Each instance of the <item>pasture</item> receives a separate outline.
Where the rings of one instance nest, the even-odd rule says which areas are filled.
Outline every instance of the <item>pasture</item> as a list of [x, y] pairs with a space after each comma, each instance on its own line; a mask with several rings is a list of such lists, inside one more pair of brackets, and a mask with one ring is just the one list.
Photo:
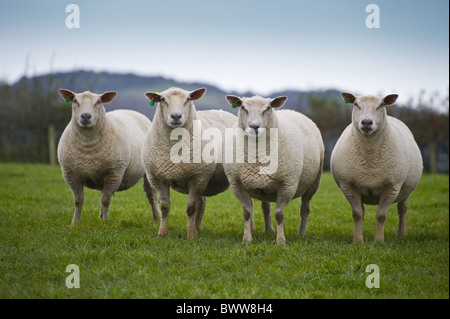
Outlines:
[[[324, 173], [319, 190], [312, 200], [306, 238], [296, 236], [300, 222], [299, 209], [300, 199], [293, 200], [286, 208], [284, 227], [287, 243], [286, 247], [275, 244], [275, 233], [264, 234], [263, 215], [258, 201], [254, 201], [256, 229], [253, 233], [253, 245], [242, 245], [243, 217], [241, 205], [230, 190], [208, 199], [200, 235], [195, 239], [187, 240], [186, 196], [172, 191], [168, 236], [162, 239], [157, 236], [159, 222], [154, 222], [140, 182], [130, 190], [115, 193], [110, 206], [110, 220], [99, 220], [100, 192], [86, 189], [81, 226], [70, 227], [74, 206], [72, 193], [63, 180], [59, 166], [20, 164], [0, 164], [0, 298], [288, 298], [449, 298], [449, 175], [424, 175], [418, 187], [410, 198], [406, 222], [408, 234], [405, 238], [395, 238], [398, 219], [395, 205], [389, 211], [385, 226], [385, 243], [374, 244], [376, 206], [367, 206], [363, 227], [365, 244], [352, 244], [353, 221], [349, 204], [334, 182], [330, 173]], [[68, 264], [77, 264], [80, 270], [80, 288], [67, 289], [65, 282], [68, 274], [65, 270]], [[367, 275], [366, 266], [375, 263], [380, 269], [380, 288], [366, 288]]]

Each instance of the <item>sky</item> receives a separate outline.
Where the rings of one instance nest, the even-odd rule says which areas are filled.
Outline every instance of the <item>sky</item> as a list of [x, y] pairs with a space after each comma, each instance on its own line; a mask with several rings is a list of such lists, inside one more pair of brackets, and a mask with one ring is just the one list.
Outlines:
[[[219, 1], [203, 0], [126, 1], [46, 0], [41, 1], [23, 0], [1, 0], [0, 7], [0, 80], [12, 83], [24, 75], [29, 76], [61, 71], [86, 70], [132, 73], [148, 76], [160, 75], [182, 81], [206, 82], [226, 90], [243, 92], [249, 90], [265, 95], [284, 89], [307, 90], [336, 89], [360, 95], [398, 93], [401, 101], [416, 96], [424, 89], [429, 95], [448, 96], [449, 78], [449, 1], [445, 0], [315, 0], [296, 1], [236, 0]], [[72, 3], [79, 7], [80, 28], [66, 27], [66, 19], [71, 13], [66, 11], [66, 6]], [[367, 28], [365, 19], [374, 12], [366, 12], [366, 6], [376, 4], [379, 9], [379, 28]]]

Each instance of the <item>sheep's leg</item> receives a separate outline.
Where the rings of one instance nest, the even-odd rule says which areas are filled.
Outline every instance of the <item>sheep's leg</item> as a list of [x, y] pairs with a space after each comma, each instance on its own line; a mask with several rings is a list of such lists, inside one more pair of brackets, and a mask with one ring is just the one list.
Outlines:
[[144, 179], [143, 188], [147, 198], [152, 210], [152, 215], [154, 220], [157, 221], [161, 219], [161, 215], [159, 210], [157, 198], [157, 193], [151, 186], [148, 180], [146, 175], [144, 175]]
[[244, 224], [244, 232], [242, 244], [248, 244], [252, 242], [252, 233], [253, 214], [253, 203], [252, 199], [248, 193], [242, 185], [237, 181], [233, 181], [230, 183], [233, 193], [240, 202], [243, 208]]
[[159, 194], [159, 197], [161, 209], [161, 214], [160, 225], [158, 233], [158, 236], [163, 237], [167, 235], [168, 233], [168, 217], [170, 209], [170, 186], [162, 183], [158, 183], [157, 190]]
[[251, 197], [247, 194], [243, 194], [237, 199], [239, 199], [241, 203], [243, 208], [244, 222], [244, 227], [243, 244], [247, 244], [252, 242], [252, 223], [254, 226], [253, 215], [253, 203]]
[[196, 208], [195, 217], [195, 225], [198, 232], [200, 232], [201, 228], [201, 225], [202, 221], [206, 206], [206, 198], [204, 195], [197, 200], [195, 210]]
[[63, 175], [64, 179], [68, 185], [72, 192], [74, 197], [75, 208], [73, 217], [71, 225], [72, 224], [73, 225], [81, 223], [81, 214], [82, 208], [84, 201], [84, 193], [83, 184], [76, 178], [73, 177], [77, 175], [75, 175], [70, 172], [66, 171], [63, 168]]
[[81, 183], [75, 182], [70, 182], [72, 183], [68, 183], [72, 191], [74, 198], [75, 204], [75, 208], [74, 215], [72, 221], [72, 225], [78, 224], [81, 223], [81, 214], [82, 208], [84, 201], [84, 193], [83, 186]]
[[378, 209], [376, 214], [377, 224], [375, 237], [374, 242], [384, 242], [384, 226], [388, 210], [391, 205], [395, 200], [399, 192], [400, 191], [393, 188], [389, 188], [385, 193], [381, 195], [379, 204]]
[[285, 200], [281, 200], [277, 199], [275, 210], [275, 218], [277, 225], [277, 243], [280, 244], [284, 244], [287, 242], [286, 241], [283, 228], [284, 210], [287, 202]]
[[406, 236], [407, 232], [406, 229], [405, 218], [407, 210], [407, 199], [400, 201], [397, 205], [399, 220], [398, 228], [397, 232], [397, 236]]
[[375, 238], [374, 239], [375, 242], [383, 242], [384, 240], [384, 225], [389, 207], [390, 207], [391, 203], [385, 202], [384, 203], [379, 205], [376, 215], [377, 222]]
[[[252, 231], [256, 230], [256, 226], [255, 224], [253, 211], [252, 211], [250, 224], [251, 230]], [[251, 199], [252, 203], [252, 208], [253, 206], [253, 199]]]
[[186, 211], [188, 219], [188, 230], [187, 237], [189, 238], [193, 238], [197, 236], [198, 232], [196, 225], [196, 204], [200, 197], [200, 196], [197, 191], [194, 191], [194, 188], [191, 188], [188, 195], [188, 198], [186, 206]]
[[346, 197], [351, 206], [354, 223], [353, 242], [356, 243], [360, 243], [364, 242], [362, 229], [362, 224], [364, 217], [364, 207], [362, 202], [361, 197], [357, 191], [350, 187], [345, 185], [341, 185], [341, 189]]
[[312, 198], [317, 191], [319, 187], [322, 174], [322, 170], [323, 164], [321, 161], [320, 165], [320, 169], [314, 182], [311, 186], [305, 193], [302, 197], [301, 201], [300, 212], [301, 221], [299, 230], [298, 235], [303, 236], [307, 235], [306, 234], [306, 229], [307, 221], [310, 211], [310, 202]]
[[99, 217], [102, 219], [109, 219], [109, 208], [112, 196], [117, 189], [118, 188], [118, 184], [114, 182], [112, 182], [104, 185], [104, 186], [101, 193], [101, 208]]
[[299, 230], [298, 235], [303, 236], [307, 235], [306, 234], [306, 229], [307, 219], [309, 215], [310, 211], [310, 200], [304, 197], [302, 197], [300, 211], [301, 221]]
[[263, 202], [265, 201], [261, 202], [261, 207], [263, 212], [264, 218], [265, 228], [265, 232], [274, 232], [275, 230], [273, 227], [271, 219], [271, 211], [270, 202]]

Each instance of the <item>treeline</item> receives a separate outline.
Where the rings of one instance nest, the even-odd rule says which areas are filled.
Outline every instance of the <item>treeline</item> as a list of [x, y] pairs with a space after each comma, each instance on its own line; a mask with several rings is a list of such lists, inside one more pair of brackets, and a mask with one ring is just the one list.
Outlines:
[[[57, 143], [65, 127], [70, 120], [71, 114], [58, 93], [60, 87], [73, 87], [61, 82], [58, 78], [49, 75], [43, 78], [34, 77], [27, 81], [20, 81], [15, 85], [0, 82], [0, 162], [26, 162], [45, 163], [54, 162], [54, 150], [51, 145]], [[421, 150], [424, 161], [425, 172], [438, 172], [449, 173], [449, 116], [448, 97], [424, 100], [425, 92], [420, 92], [416, 100], [411, 100], [407, 106], [399, 104], [387, 107], [388, 114], [401, 119], [411, 130]], [[326, 151], [324, 169], [329, 171], [329, 159], [333, 148], [338, 138], [347, 125], [351, 122], [352, 107], [343, 103], [336, 95], [324, 94], [310, 94], [302, 93], [297, 101], [307, 101], [307, 107], [302, 111], [317, 124], [322, 133]], [[93, 90], [94, 83], [83, 83], [84, 90]], [[80, 84], [75, 72], [70, 82]]]

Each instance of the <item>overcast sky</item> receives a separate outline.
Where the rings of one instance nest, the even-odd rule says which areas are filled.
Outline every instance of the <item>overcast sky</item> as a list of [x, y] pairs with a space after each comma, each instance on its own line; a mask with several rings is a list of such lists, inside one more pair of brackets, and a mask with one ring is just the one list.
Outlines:
[[[444, 96], [448, 94], [449, 78], [449, 0], [393, 0], [387, 1], [375, 0], [365, 1], [357, 0], [287, 1], [283, 0], [171, 1], [122, 1], [0, 0], [0, 80], [12, 82], [24, 75], [28, 59], [28, 75], [41, 74], [53, 71], [68, 71], [78, 69], [117, 72], [130, 72], [142, 75], [161, 75], [179, 80], [208, 82], [226, 90], [251, 90], [264, 94], [283, 89], [297, 89], [301, 90], [334, 88], [361, 94], [399, 93], [403, 99], [418, 95], [421, 88]], [[71, 3], [77, 4], [80, 9], [80, 29], [66, 28], [66, 6]], [[366, 6], [372, 3], [377, 4], [380, 10], [380, 28], [366, 28]]]

